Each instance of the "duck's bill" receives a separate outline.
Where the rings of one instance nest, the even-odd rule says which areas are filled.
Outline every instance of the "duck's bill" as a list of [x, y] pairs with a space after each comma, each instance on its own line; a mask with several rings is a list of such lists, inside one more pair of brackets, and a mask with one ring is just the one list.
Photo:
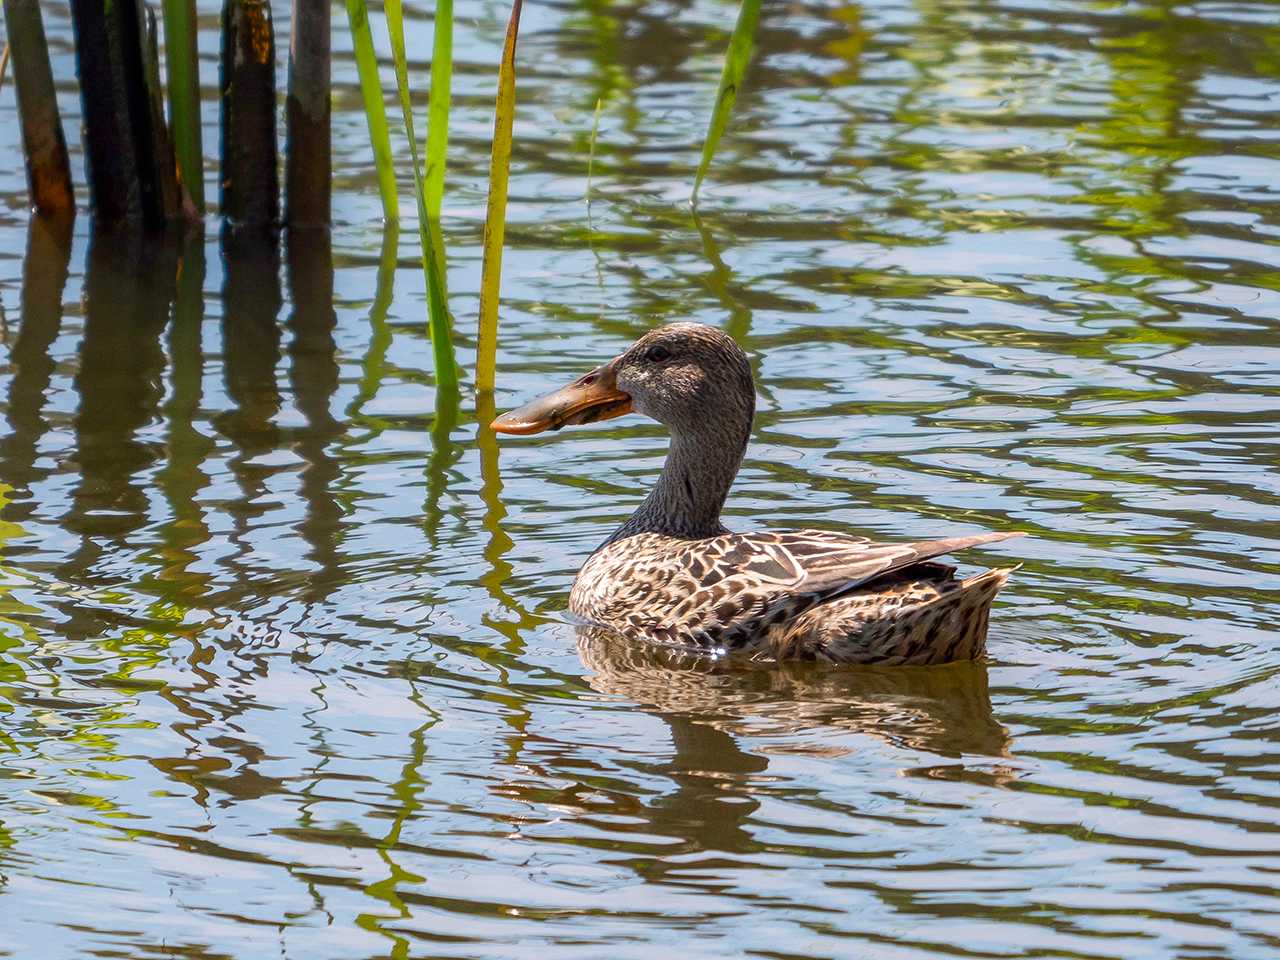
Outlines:
[[606, 366], [592, 371], [571, 385], [533, 400], [521, 407], [500, 416], [492, 422], [491, 427], [495, 432], [520, 435], [534, 434], [550, 430], [557, 430], [566, 425], [578, 425], [619, 417], [631, 411], [632, 401], [629, 395], [617, 389], [612, 370]]

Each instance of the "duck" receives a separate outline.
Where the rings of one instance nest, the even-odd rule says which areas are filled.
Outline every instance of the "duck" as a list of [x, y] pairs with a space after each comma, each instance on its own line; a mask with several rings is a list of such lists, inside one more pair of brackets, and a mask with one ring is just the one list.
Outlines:
[[810, 660], [844, 664], [929, 665], [984, 658], [991, 603], [1017, 567], [990, 569], [962, 578], [938, 557], [1022, 535], [1019, 531], [982, 533], [891, 544], [827, 529], [729, 531], [721, 521], [723, 507], [747, 450], [755, 415], [756, 391], [748, 356], [727, 332], [705, 323], [677, 322], [652, 328], [617, 356], [564, 386], [497, 417], [490, 426], [495, 433], [524, 436], [638, 414], [666, 426], [671, 440], [663, 468], [651, 490], [627, 520], [586, 558], [570, 590], [569, 611], [580, 623], [631, 642], [686, 649], [715, 657], [740, 657], [758, 661]]

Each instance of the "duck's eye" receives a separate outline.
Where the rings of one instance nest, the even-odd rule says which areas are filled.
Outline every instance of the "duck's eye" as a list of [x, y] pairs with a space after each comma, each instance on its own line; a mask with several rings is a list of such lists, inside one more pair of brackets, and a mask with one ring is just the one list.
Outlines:
[[658, 344], [648, 348], [645, 353], [645, 359], [650, 362], [660, 363], [670, 359], [671, 353], [669, 349], [662, 345]]

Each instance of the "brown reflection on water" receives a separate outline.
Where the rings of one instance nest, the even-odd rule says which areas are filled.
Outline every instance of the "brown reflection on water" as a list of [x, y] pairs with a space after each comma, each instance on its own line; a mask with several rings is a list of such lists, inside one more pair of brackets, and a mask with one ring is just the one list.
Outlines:
[[[667, 762], [653, 765], [650, 771], [668, 778], [674, 788], [651, 801], [645, 813], [653, 830], [681, 839], [679, 853], [710, 851], [721, 854], [749, 854], [759, 848], [759, 842], [745, 825], [760, 803], [751, 793], [753, 782], [764, 775], [770, 763], [767, 757], [745, 750], [735, 736], [696, 714], [661, 712], [656, 714], [670, 730], [672, 754]], [[637, 871], [647, 879], [678, 882], [691, 868], [676, 857], [637, 862]], [[705, 859], [698, 862], [698, 868], [709, 866]]]
[[[756, 818], [762, 799], [787, 778], [770, 770], [776, 757], [793, 756], [835, 760], [858, 748], [857, 736], [870, 737], [894, 749], [932, 757], [928, 766], [905, 766], [898, 774], [917, 778], [968, 782], [988, 787], [1008, 785], [1015, 777], [1012, 737], [993, 714], [985, 663], [914, 670], [840, 670], [805, 663], [756, 670], [671, 650], [639, 648], [595, 628], [578, 628], [576, 644], [592, 690], [634, 705], [666, 727], [667, 739], [658, 738], [652, 752], [666, 757], [631, 761], [669, 786], [637, 804], [589, 764], [554, 767], [512, 756], [525, 775], [505, 780], [495, 791], [541, 810], [549, 806], [588, 832], [624, 817], [642, 837], [626, 840], [630, 832], [621, 826], [612, 862], [625, 865], [647, 881], [697, 888], [722, 870], [735, 870], [766, 850]], [[653, 835], [674, 842], [657, 857], [642, 839]]]
[[177, 254], [173, 245], [151, 237], [100, 233], [91, 238], [85, 280], [85, 325], [79, 353], [79, 369], [74, 381], [80, 404], [74, 419], [75, 449], [73, 456], [80, 477], [63, 524], [83, 536], [82, 549], [69, 562], [75, 575], [91, 569], [103, 549], [98, 537], [121, 538], [144, 525], [148, 503], [146, 488], [139, 475], [158, 460], [162, 451], [137, 436], [139, 430], [155, 418], [163, 393], [160, 380], [166, 364], [161, 338], [176, 292]]
[[971, 755], [1010, 759], [1012, 746], [1008, 731], [993, 717], [986, 664], [966, 663], [919, 670], [868, 669], [854, 671], [801, 663], [754, 669], [680, 651], [637, 647], [596, 628], [582, 627], [577, 630], [578, 650], [594, 690], [646, 704], [667, 721], [674, 717], [692, 718], [733, 732], [799, 736], [795, 749], [808, 750], [804, 737], [822, 738], [824, 731], [858, 732], [904, 748], [955, 758]]
[[[11, 349], [10, 359], [15, 369], [7, 394], [5, 414], [9, 431], [0, 443], [4, 482], [26, 495], [38, 477], [45, 474], [35, 468], [39, 445], [48, 428], [44, 415], [44, 408], [55, 365], [50, 349], [58, 334], [62, 319], [63, 293], [67, 280], [71, 247], [71, 222], [32, 217], [27, 229], [26, 249], [23, 263], [19, 327]], [[6, 517], [20, 524], [35, 506], [33, 502], [20, 500], [6, 505]]]
[[155, 477], [168, 505], [169, 515], [160, 526], [163, 566], [156, 573], [162, 593], [176, 601], [197, 602], [208, 590], [210, 575], [190, 570], [197, 557], [196, 550], [210, 539], [209, 524], [199, 500], [211, 480], [203, 465], [215, 448], [215, 442], [197, 428], [203, 394], [204, 354], [202, 340], [206, 267], [203, 233], [192, 233], [181, 245], [176, 296], [168, 338], [169, 360], [169, 395], [164, 405], [167, 459]]
[[281, 331], [278, 319], [283, 301], [280, 278], [279, 238], [274, 232], [224, 228], [220, 239], [224, 271], [222, 341], [224, 384], [232, 407], [214, 418], [215, 425], [234, 445], [236, 452], [228, 464], [242, 494], [225, 505], [234, 522], [233, 540], [239, 547], [237, 556], [230, 561], [246, 573], [251, 572], [255, 549], [245, 538], [253, 523], [274, 505], [266, 484], [277, 468], [258, 459], [277, 449], [281, 438], [277, 420], [283, 402], [277, 375], [281, 356]]
[[332, 405], [338, 389], [339, 374], [334, 337], [336, 318], [333, 305], [334, 269], [330, 234], [328, 230], [291, 230], [287, 236], [287, 260], [289, 287], [293, 311], [286, 325], [293, 336], [288, 349], [290, 364], [289, 382], [298, 409], [306, 423], [295, 435], [295, 449], [304, 462], [299, 489], [307, 512], [297, 529], [310, 547], [309, 557], [321, 570], [308, 575], [308, 595], [315, 599], [324, 598], [340, 578], [338, 540], [343, 509], [337, 498], [337, 485], [342, 471], [328, 448], [343, 434], [345, 427], [332, 413]]

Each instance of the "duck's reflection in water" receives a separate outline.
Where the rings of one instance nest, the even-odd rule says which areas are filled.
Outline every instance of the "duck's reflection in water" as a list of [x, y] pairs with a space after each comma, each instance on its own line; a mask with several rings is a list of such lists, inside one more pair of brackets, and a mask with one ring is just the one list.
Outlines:
[[[768, 846], [752, 818], [767, 795], [789, 792], [790, 775], [778, 761], [781, 753], [838, 760], [859, 750], [859, 738], [872, 737], [883, 747], [909, 754], [903, 775], [972, 780], [994, 786], [1011, 778], [1009, 735], [992, 715], [986, 666], [972, 662], [925, 668], [854, 668], [792, 662], [777, 666], [747, 666], [656, 647], [641, 647], [594, 628], [578, 627], [577, 644], [590, 686], [599, 693], [633, 702], [668, 728], [671, 748], [637, 759], [634, 751], [620, 749], [617, 760], [666, 779], [672, 789], [642, 799], [610, 790], [607, 777], [597, 776], [547, 793], [547, 779], [562, 779], [530, 765], [523, 769], [535, 777], [504, 781], [500, 792], [542, 808], [553, 795], [558, 819], [567, 816], [592, 830], [609, 829], [622, 857], [616, 862], [654, 882], [701, 886], [711, 859], [723, 866], [726, 856], [748, 856]], [[652, 844], [653, 836], [665, 838], [657, 851]]]
[[[603, 694], [625, 697], [649, 708], [668, 723], [696, 722], [730, 733], [746, 733], [801, 740], [809, 733], [818, 743], [848, 743], [842, 732], [870, 736], [895, 746], [947, 758], [975, 755], [991, 758], [1010, 757], [1010, 736], [992, 714], [986, 664], [966, 662], [937, 667], [849, 667], [800, 662], [755, 665], [713, 658], [678, 649], [636, 645], [594, 627], [577, 628], [578, 649], [592, 687]], [[848, 752], [849, 746], [806, 747], [797, 741], [796, 748], [836, 753]]]

